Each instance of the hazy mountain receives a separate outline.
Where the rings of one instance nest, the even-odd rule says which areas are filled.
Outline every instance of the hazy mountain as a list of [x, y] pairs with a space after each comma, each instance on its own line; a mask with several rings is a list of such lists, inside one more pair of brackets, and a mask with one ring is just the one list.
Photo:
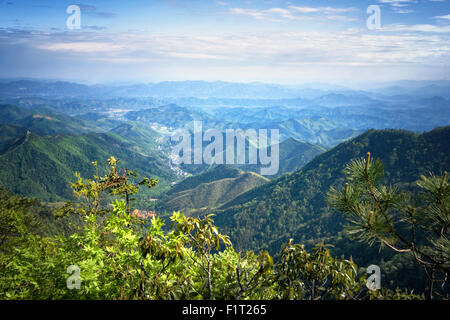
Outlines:
[[185, 81], [171, 82], [171, 81], [156, 83], [129, 85], [93, 85], [89, 86], [75, 83], [59, 81], [54, 82], [33, 80], [17, 80], [19, 81], [4, 82], [0, 83], [0, 95], [6, 97], [22, 97], [26, 96], [45, 97], [117, 97], [198, 97], [206, 98], [208, 97], [227, 98], [256, 98], [265, 99], [294, 98], [299, 97], [299, 90], [275, 84], [253, 83], [237, 83], [217, 81], [216, 82], [198, 81]]
[[319, 99], [315, 102], [330, 102], [334, 104], [338, 101], [346, 104], [364, 100], [366, 95], [376, 94], [380, 97], [389, 96], [406, 95], [420, 97], [442, 96], [449, 98], [450, 81], [400, 81], [375, 84], [359, 85], [366, 91], [354, 90], [340, 86], [325, 84], [317, 85], [313, 84], [295, 85], [284, 85], [254, 82], [250, 83], [240, 83], [217, 81], [213, 82], [203, 81], [168, 81], [156, 83], [127, 84], [115, 85], [87, 85], [62, 81], [38, 80], [5, 80], [0, 82], [0, 96], [4, 98], [36, 97], [47, 98], [95, 98], [100, 99], [123, 98], [162, 98], [175, 99], [189, 97], [205, 99], [211, 98], [226, 99], [302, 99], [312, 100]]
[[0, 123], [9, 124], [17, 123], [20, 120], [30, 115], [31, 113], [30, 111], [20, 108], [17, 107], [13, 105], [5, 104], [7, 105], [0, 105]]
[[314, 103], [318, 105], [333, 107], [341, 106], [356, 105], [360, 105], [362, 104], [366, 105], [375, 103], [378, 101], [373, 99], [367, 95], [354, 93], [349, 94], [335, 93], [328, 93], [330, 94], [323, 95], [313, 100]]
[[312, 118], [294, 119], [290, 119], [273, 125], [280, 130], [280, 137], [285, 138], [292, 137], [298, 140], [306, 141], [312, 143], [321, 145], [327, 147], [333, 146], [345, 140], [355, 136], [363, 131], [344, 127], [339, 127], [335, 122], [323, 117], [310, 117]]
[[60, 81], [53, 82], [49, 81], [21, 80], [13, 81], [0, 84], [0, 95], [6, 97], [22, 97], [26, 96], [45, 97], [63, 97], [86, 96], [91, 95], [93, 88], [85, 85], [75, 83]]
[[422, 83], [424, 82], [415, 83], [411, 85], [407, 82], [402, 82], [393, 84], [393, 85], [373, 90], [374, 92], [379, 93], [390, 96], [399, 95], [407, 95], [411, 96], [423, 97], [442, 96], [450, 99], [450, 81], [444, 81], [442, 82]]
[[209, 115], [199, 110], [195, 110], [173, 104], [168, 105], [136, 111], [131, 111], [125, 114], [124, 118], [128, 120], [143, 122], [149, 124], [156, 123], [164, 125], [173, 129], [176, 128], [182, 128], [192, 124], [193, 120], [208, 123], [211, 121], [214, 122]]

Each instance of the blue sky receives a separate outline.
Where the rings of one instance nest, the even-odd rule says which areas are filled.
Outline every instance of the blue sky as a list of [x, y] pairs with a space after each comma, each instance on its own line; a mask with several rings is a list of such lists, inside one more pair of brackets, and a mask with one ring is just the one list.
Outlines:
[[[354, 0], [330, 1], [312, 0], [308, 1], [146, 0], [109, 1], [104, 0], [86, 1], [0, 0], [0, 78], [25, 77], [59, 79], [89, 83], [120, 82], [155, 82], [169, 80], [218, 80], [242, 82], [255, 81], [292, 84], [307, 82], [352, 83], [406, 79], [450, 79], [450, 0]], [[65, 24], [69, 15], [65, 11], [69, 5], [78, 5], [81, 10], [81, 29], [69, 30]], [[379, 5], [381, 14], [381, 29], [369, 30], [365, 24], [369, 16], [366, 11], [369, 5]]]

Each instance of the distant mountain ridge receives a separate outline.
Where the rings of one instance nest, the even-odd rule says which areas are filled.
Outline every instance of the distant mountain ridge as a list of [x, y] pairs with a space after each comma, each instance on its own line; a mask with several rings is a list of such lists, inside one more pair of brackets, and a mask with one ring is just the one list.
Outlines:
[[285, 86], [275, 84], [255, 83], [238, 83], [218, 81], [213, 82], [201, 81], [171, 81], [131, 85], [86, 85], [68, 82], [58, 81], [17, 80], [8, 82], [0, 82], [0, 96], [17, 96], [66, 97], [164, 97], [185, 97], [250, 98], [295, 98], [299, 96], [299, 90]]
[[[185, 97], [212, 98], [267, 99], [318, 98], [332, 92], [341, 92], [347, 94], [354, 90], [347, 89], [341, 86], [323, 84], [319, 86], [313, 84], [297, 85], [285, 85], [255, 82], [249, 83], [242, 83], [219, 81], [210, 82], [197, 80], [175, 81], [167, 81], [155, 83], [147, 83], [124, 85], [87, 85], [65, 81], [21, 80], [5, 80], [0, 82], [0, 96], [9, 97], [71, 97], [100, 98], [123, 97], [161, 97], [174, 98]], [[373, 87], [373, 92], [387, 95], [410, 94], [419, 91], [423, 91], [423, 96], [438, 95], [449, 97], [450, 81], [400, 81], [387, 83]]]

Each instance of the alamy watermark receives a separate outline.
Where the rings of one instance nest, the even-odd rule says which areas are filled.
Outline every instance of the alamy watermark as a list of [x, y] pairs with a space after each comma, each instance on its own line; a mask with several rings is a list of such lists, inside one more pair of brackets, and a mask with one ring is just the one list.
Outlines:
[[171, 137], [171, 142], [179, 142], [172, 151], [172, 163], [177, 164], [246, 164], [261, 165], [260, 170], [260, 175], [273, 175], [279, 172], [279, 129], [270, 129], [270, 143], [269, 141], [269, 129], [259, 129], [258, 132], [254, 129], [226, 129], [224, 133], [216, 129], [209, 129], [203, 132], [203, 126], [201, 121], [194, 121], [193, 135], [189, 130], [183, 129], [177, 130]]
[[367, 268], [366, 272], [370, 275], [366, 281], [366, 285], [369, 290], [377, 290], [381, 288], [381, 271], [379, 266], [375, 265], [371, 265]]
[[76, 5], [71, 5], [67, 7], [66, 12], [66, 13], [70, 14], [66, 21], [66, 25], [68, 29], [72, 30], [77, 29], [81, 29], [81, 11], [80, 6]]
[[381, 29], [381, 10], [379, 5], [371, 5], [366, 9], [367, 14], [370, 14], [366, 22], [366, 25], [369, 30], [374, 30]]
[[80, 270], [79, 266], [75, 265], [71, 265], [67, 268], [66, 272], [71, 275], [67, 278], [66, 285], [67, 283], [67, 288], [71, 290], [74, 289], [80, 289], [81, 287], [81, 281]]

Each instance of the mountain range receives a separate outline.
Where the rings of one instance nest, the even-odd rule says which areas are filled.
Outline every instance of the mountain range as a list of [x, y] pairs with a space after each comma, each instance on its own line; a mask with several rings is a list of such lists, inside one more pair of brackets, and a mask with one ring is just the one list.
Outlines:
[[211, 97], [229, 99], [229, 98], [242, 99], [280, 99], [303, 98], [310, 99], [332, 93], [368, 92], [374, 92], [384, 96], [395, 95], [413, 95], [419, 93], [423, 97], [441, 95], [449, 98], [450, 81], [401, 81], [389, 82], [366, 86], [366, 91], [352, 90], [342, 86], [323, 84], [283, 85], [257, 82], [247, 83], [239, 83], [219, 81], [208, 82], [204, 81], [167, 81], [158, 83], [117, 84], [111, 84], [87, 85], [64, 81], [41, 80], [35, 79], [3, 79], [0, 83], [0, 96], [5, 97], [31, 96], [38, 97], [61, 97], [65, 98], [82, 97], [87, 98], [136, 97], [190, 97], [207, 98]]
[[[91, 86], [61, 82], [20, 80], [16, 81], [0, 81], [0, 182], [7, 189], [20, 196], [36, 197], [52, 206], [57, 206], [60, 201], [74, 199], [69, 183], [75, 181], [74, 172], [79, 172], [83, 178], [90, 178], [97, 173], [91, 162], [98, 161], [99, 176], [104, 173], [106, 160], [111, 156], [120, 159], [120, 168], [136, 169], [141, 177], [150, 177], [159, 179], [157, 188], [136, 194], [135, 207], [142, 210], [155, 210], [160, 218], [167, 219], [174, 209], [190, 216], [214, 213], [215, 223], [223, 233], [228, 234], [237, 250], [268, 250], [275, 258], [280, 246], [291, 238], [309, 247], [321, 242], [333, 245], [332, 255], [353, 256], [358, 265], [380, 264], [387, 273], [384, 278], [393, 285], [403, 281], [405, 287], [412, 287], [409, 275], [419, 273], [404, 256], [400, 258], [374, 247], [368, 247], [354, 242], [343, 232], [344, 218], [327, 206], [326, 197], [330, 188], [345, 185], [344, 168], [350, 161], [363, 157], [368, 152], [383, 161], [386, 171], [384, 182], [394, 184], [399, 188], [415, 191], [414, 184], [421, 174], [433, 173], [440, 174], [450, 168], [450, 102], [448, 82], [408, 82], [359, 90], [321, 86], [313, 88], [262, 84], [210, 83], [198, 81], [131, 85], [101, 85]], [[278, 129], [280, 134], [279, 149], [279, 172], [270, 176], [260, 176], [261, 166], [247, 163], [230, 165], [174, 165], [171, 153], [174, 145], [169, 136], [178, 129], [186, 129], [192, 133], [193, 121], [201, 121], [204, 129], [213, 128], [223, 132], [227, 129]], [[246, 137], [246, 152], [256, 142]], [[61, 224], [52, 224], [52, 229], [59, 228]]]
[[301, 169], [293, 173], [289, 173], [244, 193], [214, 211], [217, 215], [216, 223], [230, 235], [239, 249], [264, 249], [273, 250], [293, 236], [296, 242], [313, 244], [321, 240], [331, 243], [336, 242], [336, 237], [342, 230], [342, 217], [330, 211], [326, 202], [326, 195], [331, 186], [339, 187], [345, 183], [343, 170], [352, 159], [364, 157], [367, 152], [383, 161], [386, 171], [386, 182], [410, 184], [419, 179], [420, 174], [431, 172], [437, 174], [441, 174], [450, 167], [450, 127], [443, 127], [421, 134], [398, 130], [370, 130], [317, 156]]

